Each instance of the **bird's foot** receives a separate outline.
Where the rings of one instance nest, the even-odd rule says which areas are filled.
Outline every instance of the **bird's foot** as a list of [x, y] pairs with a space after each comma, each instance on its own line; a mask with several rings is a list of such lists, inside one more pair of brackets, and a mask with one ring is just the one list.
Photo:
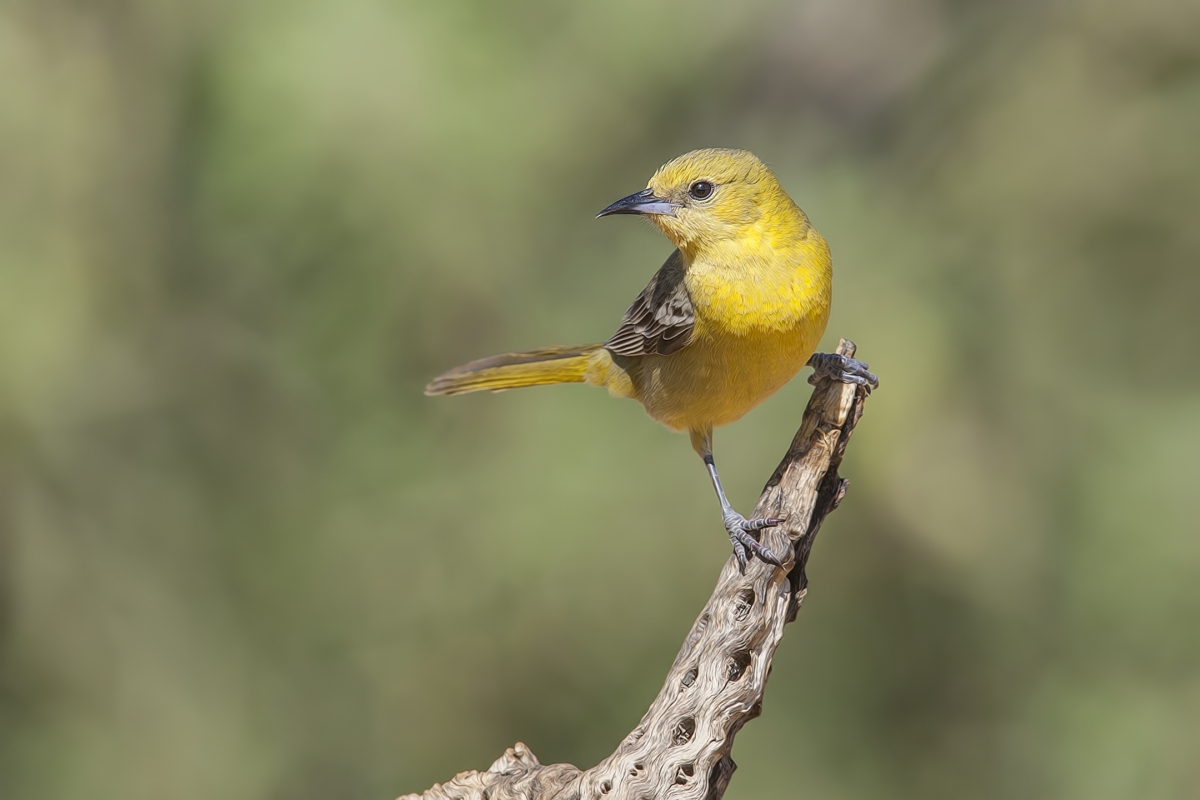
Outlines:
[[739, 571], [744, 574], [750, 557], [755, 556], [767, 563], [782, 567], [782, 561], [756, 539], [753, 534], [767, 528], [776, 526], [785, 520], [777, 518], [770, 518], [749, 520], [737, 512], [732, 512], [724, 516], [724, 523], [733, 545], [733, 551], [739, 566]]
[[865, 387], [868, 393], [879, 386], [878, 377], [869, 371], [869, 364], [834, 353], [813, 353], [807, 364], [815, 370], [808, 380], [810, 384], [815, 385], [823, 378], [829, 378], [838, 382], [854, 384]]

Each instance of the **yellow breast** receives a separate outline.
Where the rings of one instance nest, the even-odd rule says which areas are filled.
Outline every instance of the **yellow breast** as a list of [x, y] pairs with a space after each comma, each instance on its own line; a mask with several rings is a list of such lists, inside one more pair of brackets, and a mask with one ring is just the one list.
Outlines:
[[765, 243], [739, 241], [724, 250], [698, 257], [688, 264], [685, 279], [695, 312], [697, 333], [744, 335], [773, 332], [787, 333], [798, 327], [808, 327], [819, 319], [822, 332], [831, 301], [831, 259], [825, 240], [810, 228], [809, 235], [785, 249], [775, 249]]
[[671, 355], [646, 357], [633, 380], [636, 395], [651, 416], [675, 429], [718, 427], [738, 419], [783, 386], [802, 368], [818, 344], [828, 320], [831, 290], [830, 258], [825, 242], [815, 234], [787, 254], [769, 253], [770, 258], [741, 263], [702, 259], [689, 264], [685, 277], [697, 319], [692, 341], [685, 349]]

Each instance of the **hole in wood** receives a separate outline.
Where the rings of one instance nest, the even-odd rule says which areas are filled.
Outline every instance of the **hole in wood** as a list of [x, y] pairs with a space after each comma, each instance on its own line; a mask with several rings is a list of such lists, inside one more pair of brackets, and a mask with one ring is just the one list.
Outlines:
[[672, 736], [672, 743], [677, 746], [682, 745], [691, 740], [696, 728], [696, 720], [692, 717], [685, 717], [676, 724]]
[[698, 670], [695, 666], [686, 671], [681, 680], [682, 686], [685, 688], [690, 688], [695, 682], [698, 676]]
[[688, 783], [688, 781], [694, 774], [694, 764], [691, 761], [678, 767], [675, 774], [675, 783], [681, 785]]
[[604, 780], [600, 785], [600, 791], [603, 795], [609, 793], [612, 789], [612, 782], [609, 780]]
[[635, 762], [632, 767], [629, 774], [634, 777], [635, 777], [643, 770], [644, 766], [642, 762]]
[[746, 619], [756, 600], [756, 594], [752, 588], [747, 588], [739, 592], [735, 600], [733, 613], [735, 620], [742, 621]]
[[752, 654], [748, 651], [739, 651], [732, 656], [728, 670], [728, 680], [732, 682], [740, 679], [744, 674], [751, 663], [752, 659]]

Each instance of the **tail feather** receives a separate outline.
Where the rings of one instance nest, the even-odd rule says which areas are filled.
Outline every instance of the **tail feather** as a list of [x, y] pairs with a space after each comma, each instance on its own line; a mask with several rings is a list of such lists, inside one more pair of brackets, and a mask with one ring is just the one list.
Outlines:
[[590, 355], [603, 346], [602, 345], [559, 346], [523, 352], [496, 355], [474, 361], [455, 368], [433, 379], [425, 389], [425, 395], [450, 395], [483, 390], [497, 391], [528, 386], [584, 382]]

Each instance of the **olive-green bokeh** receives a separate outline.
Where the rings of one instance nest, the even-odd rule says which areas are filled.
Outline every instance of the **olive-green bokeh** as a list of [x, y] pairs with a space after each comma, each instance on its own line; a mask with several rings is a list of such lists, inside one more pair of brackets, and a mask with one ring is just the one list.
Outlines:
[[[493, 351], [603, 339], [670, 247], [646, 225], [592, 215], [643, 184], [659, 163], [696, 146], [743, 146], [763, 156], [833, 246], [836, 300], [826, 346], [848, 335], [883, 378], [844, 465], [853, 489], [816, 546], [809, 601], [777, 657], [762, 716], [739, 736], [730, 798], [1180, 798], [1200, 796], [1200, 8], [1187, 0], [1000, 3], [905, 0], [527, 2], [15, 0], [0, 7], [0, 796], [7, 798], [389, 798], [488, 764], [519, 739], [545, 760], [593, 765], [638, 721], [729, 551], [705, 474], [684, 439], [653, 424], [636, 405], [579, 387], [430, 400], [420, 390], [433, 373]], [[734, 503], [747, 509], [795, 428], [808, 388], [801, 378], [715, 440]]]

